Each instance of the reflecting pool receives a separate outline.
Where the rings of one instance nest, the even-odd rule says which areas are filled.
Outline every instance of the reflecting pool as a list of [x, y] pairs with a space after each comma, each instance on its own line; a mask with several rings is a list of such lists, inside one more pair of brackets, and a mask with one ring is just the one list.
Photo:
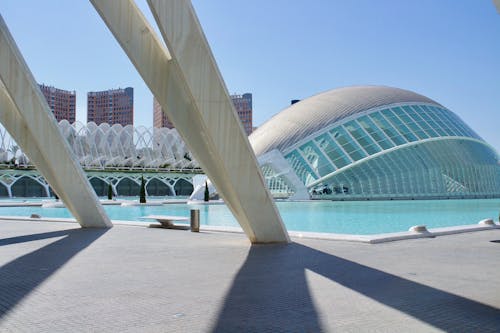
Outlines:
[[[407, 231], [411, 226], [424, 224], [429, 228], [474, 224], [483, 219], [492, 218], [497, 222], [500, 209], [500, 199], [479, 199], [475, 200], [426, 200], [404, 201], [365, 201], [361, 202], [317, 201], [300, 202], [278, 201], [277, 206], [289, 231], [301, 231], [365, 235], [403, 231]], [[180, 215], [188, 217], [191, 209], [200, 209], [200, 223], [204, 225], [225, 226], [239, 226], [226, 206], [222, 204], [196, 205], [180, 204], [166, 204], [161, 206], [120, 206], [112, 205], [103, 207], [112, 220], [121, 220], [151, 222], [142, 220], [140, 216], [151, 215]], [[1, 207], [0, 215], [7, 215], [28, 216], [35, 213], [45, 217], [71, 217], [69, 210], [62, 208], [18, 207]]]

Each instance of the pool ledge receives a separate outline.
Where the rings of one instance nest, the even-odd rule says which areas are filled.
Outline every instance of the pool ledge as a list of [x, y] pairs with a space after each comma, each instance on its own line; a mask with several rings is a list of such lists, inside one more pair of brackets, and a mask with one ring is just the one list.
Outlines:
[[430, 238], [441, 236], [463, 233], [487, 230], [500, 229], [500, 225], [494, 225], [488, 226], [476, 224], [474, 225], [465, 225], [430, 229], [426, 232], [413, 232], [411, 231], [381, 234], [367, 235], [338, 234], [330, 233], [301, 232], [293, 231], [289, 231], [290, 237], [303, 238], [321, 239], [328, 240], [336, 240], [366, 243], [373, 244], [389, 242], [409, 239]]
[[[301, 238], [356, 242], [374, 244], [410, 239], [431, 238], [448, 235], [488, 230], [500, 229], [500, 225], [496, 224], [491, 225], [481, 224], [475, 224], [473, 225], [465, 225], [430, 229], [424, 232], [418, 232], [410, 231], [402, 232], [367, 235], [325, 233], [311, 232], [289, 231], [289, 235], [293, 238]], [[35, 218], [20, 216], [0, 216], [0, 220], [10, 221], [49, 222], [77, 223], [74, 218]], [[200, 231], [217, 232], [243, 233], [242, 229], [238, 227], [224, 226], [216, 226], [200, 225]], [[114, 225], [119, 225], [141, 227], [146, 227], [150, 225], [143, 222], [119, 220], [112, 220]]]

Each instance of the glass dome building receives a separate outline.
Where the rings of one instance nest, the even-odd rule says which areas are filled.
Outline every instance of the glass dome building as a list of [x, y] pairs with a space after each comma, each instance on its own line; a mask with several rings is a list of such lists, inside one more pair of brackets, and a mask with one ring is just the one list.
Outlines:
[[387, 199], [477, 198], [500, 197], [500, 167], [497, 152], [456, 115], [440, 104], [424, 96], [402, 89], [379, 86], [358, 86], [336, 89], [319, 94], [294, 104], [276, 115], [251, 134], [250, 141], [258, 158], [271, 191], [277, 197], [347, 200]]

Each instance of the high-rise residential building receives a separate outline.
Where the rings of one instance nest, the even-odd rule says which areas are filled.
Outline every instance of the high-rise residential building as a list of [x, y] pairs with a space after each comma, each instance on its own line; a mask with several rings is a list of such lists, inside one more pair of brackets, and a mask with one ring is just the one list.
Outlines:
[[165, 127], [170, 129], [174, 128], [174, 126], [163, 112], [161, 106], [156, 99], [157, 98], [153, 98], [153, 127], [156, 128], [165, 128]]
[[246, 93], [242, 95], [230, 95], [233, 103], [242, 123], [246, 133], [249, 135], [252, 133], [252, 93]]
[[[253, 132], [252, 119], [252, 93], [246, 93], [242, 95], [230, 95], [231, 99], [236, 110], [244, 127], [245, 131], [248, 135]], [[167, 116], [163, 113], [160, 105], [154, 97], [153, 102], [153, 127], [158, 128], [165, 127], [170, 128], [174, 128], [174, 125], [170, 121]]]
[[38, 84], [45, 98], [55, 117], [58, 122], [65, 119], [71, 124], [75, 122], [76, 114], [76, 95], [75, 91], [69, 91], [56, 88], [52, 86], [48, 86], [43, 84]]
[[96, 124], [107, 123], [110, 125], [117, 124], [121, 124], [122, 126], [133, 125], [133, 100], [133, 87], [128, 87], [124, 89], [116, 89], [94, 92], [88, 92], [87, 97], [87, 122], [95, 122]]

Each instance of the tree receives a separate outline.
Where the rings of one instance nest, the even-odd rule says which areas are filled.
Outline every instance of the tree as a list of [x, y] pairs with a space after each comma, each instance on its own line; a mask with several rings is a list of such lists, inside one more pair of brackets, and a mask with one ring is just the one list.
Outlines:
[[146, 199], [145, 184], [144, 178], [145, 177], [141, 176], [140, 197], [140, 203], [146, 203]]
[[112, 200], [113, 194], [112, 186], [111, 183], [108, 183], [108, 190], [107, 197], [108, 195], [108, 200]]
[[204, 201], [207, 202], [210, 200], [209, 191], [207, 182], [205, 182], [205, 188], [204, 197]]

